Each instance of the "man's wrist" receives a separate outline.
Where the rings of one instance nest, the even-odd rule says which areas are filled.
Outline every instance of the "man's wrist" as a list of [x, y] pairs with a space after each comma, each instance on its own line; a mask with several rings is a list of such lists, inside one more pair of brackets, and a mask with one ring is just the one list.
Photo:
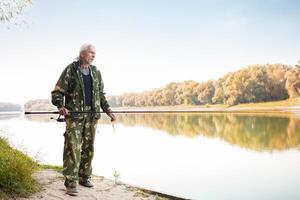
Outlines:
[[112, 112], [111, 108], [108, 108], [108, 110], [107, 108], [105, 112], [108, 113]]

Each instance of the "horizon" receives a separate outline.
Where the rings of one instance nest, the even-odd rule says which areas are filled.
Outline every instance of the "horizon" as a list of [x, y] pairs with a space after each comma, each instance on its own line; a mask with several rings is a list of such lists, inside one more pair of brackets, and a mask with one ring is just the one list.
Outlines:
[[85, 2], [58, 1], [44, 2], [38, 1], [33, 3], [19, 19], [26, 19], [26, 24], [17, 25], [0, 22], [0, 34], [2, 46], [0, 53], [2, 57], [2, 70], [0, 90], [2, 91], [1, 102], [7, 102], [23, 104], [29, 100], [50, 98], [50, 93], [64, 68], [74, 60], [82, 44], [88, 42], [92, 43], [96, 46], [97, 54], [94, 63], [100, 69], [104, 79], [105, 91], [109, 96], [132, 92], [140, 92], [164, 87], [171, 82], [179, 82], [190, 80], [201, 82], [208, 80], [216, 80], [226, 74], [253, 65], [276, 64], [295, 65], [299, 60], [300, 42], [298, 38], [300, 31], [300, 15], [298, 11], [300, 7], [300, 2], [272, 0], [264, 1], [217, 1], [201, 2], [189, 0], [184, 2], [178, 1], [161, 1], [141, 2], [133, 0], [124, 2], [120, 1], [107, 2], [90, 0]]

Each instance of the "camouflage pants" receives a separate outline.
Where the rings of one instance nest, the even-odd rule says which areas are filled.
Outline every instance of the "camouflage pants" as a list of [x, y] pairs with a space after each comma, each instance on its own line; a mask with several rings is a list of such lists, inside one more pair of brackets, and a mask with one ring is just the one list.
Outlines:
[[97, 125], [97, 121], [90, 116], [86, 115], [83, 119], [78, 119], [66, 118], [66, 131], [64, 135], [64, 141], [63, 164], [63, 174], [65, 177], [65, 186], [75, 186], [77, 180], [85, 180], [90, 178], [92, 171], [92, 166], [91, 166], [94, 153], [94, 143], [95, 133]]

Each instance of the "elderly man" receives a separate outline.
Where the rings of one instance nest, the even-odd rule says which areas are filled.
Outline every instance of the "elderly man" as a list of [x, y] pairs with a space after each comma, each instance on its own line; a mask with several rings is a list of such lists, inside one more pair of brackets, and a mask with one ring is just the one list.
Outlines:
[[[111, 121], [115, 121], [115, 117], [111, 111], [110, 107], [105, 97], [105, 93], [103, 91], [103, 82], [100, 71], [96, 67], [92, 65], [96, 53], [94, 45], [86, 44], [81, 47], [78, 60], [68, 65], [62, 73], [54, 89], [51, 93], [52, 97], [52, 103], [59, 109], [59, 113], [65, 116], [66, 124], [66, 130], [64, 134], [63, 170], [63, 174], [65, 177], [65, 186], [69, 195], [76, 196], [77, 191], [76, 187], [78, 179], [80, 185], [87, 187], [93, 187], [93, 185], [90, 181], [92, 170], [91, 164], [94, 153], [94, 141], [97, 122], [100, 117], [100, 107], [111, 119]], [[69, 113], [69, 111], [74, 111], [80, 113]], [[83, 113], [79, 112], [81, 111], [86, 111]]]

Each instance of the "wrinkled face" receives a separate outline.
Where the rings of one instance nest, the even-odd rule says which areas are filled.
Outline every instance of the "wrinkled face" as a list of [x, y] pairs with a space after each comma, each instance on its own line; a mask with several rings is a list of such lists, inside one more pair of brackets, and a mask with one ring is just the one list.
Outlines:
[[89, 47], [85, 52], [84, 50], [81, 54], [81, 59], [83, 62], [83, 64], [92, 64], [93, 61], [95, 57], [96, 53], [96, 52], [95, 48], [91, 46], [92, 47]]

